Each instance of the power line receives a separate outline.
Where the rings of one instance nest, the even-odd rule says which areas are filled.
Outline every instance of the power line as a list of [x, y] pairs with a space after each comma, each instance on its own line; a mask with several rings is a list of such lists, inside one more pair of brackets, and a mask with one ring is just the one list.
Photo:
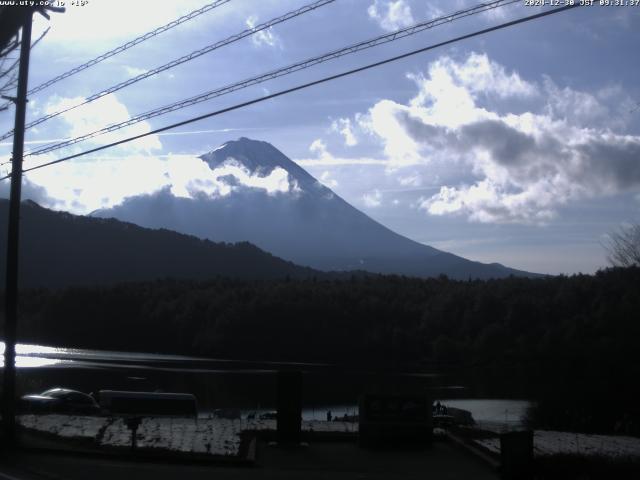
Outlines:
[[443, 24], [449, 23], [459, 19], [518, 2], [521, 0], [496, 0], [421, 23], [365, 41], [298, 62], [291, 65], [232, 84], [140, 114], [120, 123], [113, 124], [75, 138], [29, 152], [27, 155], [38, 155], [69, 146], [94, 137], [121, 129], [151, 118], [169, 113], [184, 108], [270, 80], [306, 69], [321, 63], [397, 40]]
[[[426, 29], [452, 22], [461, 18], [518, 2], [520, 0], [497, 0], [482, 4], [441, 17], [427, 21], [341, 49], [291, 65], [287, 67], [221, 88], [138, 115], [124, 122], [114, 124], [78, 137], [54, 144], [29, 152], [26, 156], [42, 154], [80, 142], [84, 140], [120, 129], [151, 118], [215, 98], [256, 84], [301, 70], [323, 62], [362, 50], [418, 33]], [[76, 107], [72, 106], [64, 112]], [[56, 115], [63, 112], [57, 112], [52, 115]]]
[[[3, 62], [0, 66], [0, 78], [2, 78], [11, 72], [17, 66], [20, 61], [20, 58], [16, 58], [13, 64], [6, 70], [2, 71], [1, 67], [3, 66], [5, 58], [3, 58], [2, 61]], [[30, 49], [32, 50], [48, 33], [51, 27], [49, 26], [31, 45]]]
[[[146, 133], [137, 135], [52, 161], [26, 169], [22, 172], [28, 172], [56, 164], [113, 147], [182, 126], [262, 102], [291, 93], [381, 66], [444, 46], [530, 21], [579, 7], [581, 4], [574, 4], [548, 10], [532, 15], [514, 20], [438, 43], [370, 64], [290, 88], [262, 97], [241, 103], [150, 131]], [[0, 180], [10, 178], [13, 174], [8, 174]]]
[[13, 70], [17, 67], [19, 62], [19, 58], [17, 59], [5, 70], [0, 72], [0, 78], [2, 78], [7, 75], [13, 72]]
[[13, 42], [8, 44], [5, 48], [0, 51], [0, 57], [3, 57], [9, 54], [17, 48], [20, 44], [20, 42], [17, 35], [15, 35]]
[[209, 11], [227, 3], [232, 0], [217, 0], [213, 2], [193, 11], [174, 20], [163, 26], [159, 27], [136, 38], [116, 48], [102, 54], [46, 82], [31, 89], [27, 94], [32, 95], [64, 79], [76, 74], [101, 62], [147, 40], [167, 31], [181, 24], [191, 20]]
[[[28, 92], [28, 96], [34, 94], [60, 81], [95, 65], [136, 45], [167, 31], [185, 22], [193, 19], [232, 0], [217, 0], [213, 2], [176, 19], [163, 26], [157, 28], [97, 57], [82, 64], [35, 87]], [[8, 136], [4, 136], [3, 139], [7, 138], [13, 134], [13, 132], [8, 132]], [[4, 106], [11, 105], [9, 103]]]
[[[273, 26], [309, 12], [335, 1], [336, 0], [317, 0], [313, 3], [309, 4], [251, 28], [246, 29], [239, 33], [190, 53], [163, 65], [147, 71], [118, 84], [108, 88], [88, 97], [83, 101], [71, 106], [44, 116], [27, 124], [25, 128], [30, 128], [40, 124], [50, 119], [92, 102], [109, 94], [113, 93], [147, 78], [158, 74], [230, 44], [234, 43], [244, 38], [270, 28]], [[0, 137], [0, 141], [11, 136], [13, 132], [8, 132]]]
[[51, 28], [49, 25], [46, 30], [32, 43], [30, 48], [33, 49], [39, 42], [43, 40], [43, 38], [47, 35]]

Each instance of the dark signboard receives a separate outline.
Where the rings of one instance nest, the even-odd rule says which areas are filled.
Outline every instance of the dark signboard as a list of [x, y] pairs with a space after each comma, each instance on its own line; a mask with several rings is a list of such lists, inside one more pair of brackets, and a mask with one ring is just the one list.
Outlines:
[[418, 398], [394, 396], [369, 395], [365, 397], [364, 414], [369, 421], [404, 422], [425, 422], [431, 414], [431, 408], [428, 404], [426, 398]]
[[302, 372], [296, 371], [279, 371], [277, 375], [277, 433], [278, 443], [282, 445], [296, 445], [300, 443], [301, 435], [302, 395]]
[[505, 433], [500, 435], [501, 454], [501, 468], [502, 478], [506, 480], [525, 480], [533, 478], [533, 431], [517, 431]]
[[431, 401], [425, 396], [377, 395], [363, 395], [360, 400], [360, 444], [367, 446], [395, 446], [405, 444], [425, 444], [430, 443], [432, 436], [432, 418]]

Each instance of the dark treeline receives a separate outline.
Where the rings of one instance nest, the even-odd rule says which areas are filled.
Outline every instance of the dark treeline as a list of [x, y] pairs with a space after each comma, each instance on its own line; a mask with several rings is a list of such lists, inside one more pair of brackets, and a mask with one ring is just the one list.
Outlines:
[[445, 277], [423, 280], [390, 276], [356, 276], [346, 280], [298, 280], [254, 281], [219, 279], [203, 282], [169, 280], [102, 287], [26, 291], [21, 297], [19, 335], [22, 342], [101, 349], [179, 353], [224, 358], [321, 361], [375, 365], [410, 365], [447, 373], [463, 379], [480, 395], [506, 395], [530, 398], [540, 401], [532, 419], [540, 426], [583, 431], [622, 431], [640, 433], [640, 404], [637, 385], [640, 374], [640, 357], [637, 344], [640, 337], [640, 268], [602, 270], [594, 275], [563, 276], [538, 279], [515, 278], [487, 281], [452, 281]]
[[[303, 278], [322, 274], [310, 268], [299, 266], [274, 256], [247, 242], [231, 243], [214, 242], [164, 229], [155, 230], [112, 219], [95, 218], [52, 211], [26, 200], [21, 206], [19, 279], [21, 287], [63, 288], [72, 285], [109, 285], [126, 281], [146, 281], [166, 277], [205, 280], [215, 276], [250, 279], [277, 279], [287, 275], [294, 278]], [[5, 252], [7, 235], [8, 201], [0, 198], [0, 251]], [[0, 255], [0, 273], [5, 271], [6, 255]], [[0, 274], [0, 287], [4, 287], [5, 277]]]

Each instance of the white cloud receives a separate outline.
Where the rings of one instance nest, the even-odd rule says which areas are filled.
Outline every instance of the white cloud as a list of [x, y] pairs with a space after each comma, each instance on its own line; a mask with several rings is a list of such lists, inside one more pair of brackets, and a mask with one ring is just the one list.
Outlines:
[[[152, 193], [168, 187], [174, 196], [192, 197], [203, 194], [213, 197], [226, 195], [239, 189], [248, 188], [260, 189], [271, 195], [288, 192], [296, 192], [297, 186], [290, 181], [286, 171], [278, 167], [266, 176], [253, 175], [243, 166], [230, 160], [213, 171], [203, 160], [193, 155], [179, 155], [175, 154], [155, 155], [155, 151], [162, 147], [158, 135], [152, 135], [139, 141], [129, 143], [110, 149], [108, 154], [85, 157], [28, 172], [24, 198], [30, 198], [47, 207], [85, 214], [97, 209], [110, 207], [118, 204], [128, 197]], [[55, 126], [62, 139], [81, 135], [98, 129], [108, 124], [127, 120], [131, 117], [126, 107], [113, 95], [109, 95], [78, 109], [74, 109], [59, 116], [55, 122]], [[147, 122], [141, 122], [128, 128], [126, 132], [121, 131], [88, 140], [87, 144], [103, 144], [134, 134], [147, 133], [151, 128]], [[82, 98], [67, 98], [53, 97], [45, 107], [45, 112], [50, 113], [76, 104]], [[57, 151], [46, 154], [28, 158], [25, 167], [31, 167], [57, 159]], [[197, 130], [191, 131], [166, 132], [162, 135], [188, 135], [214, 132], [218, 130]]]
[[426, 6], [426, 10], [428, 18], [435, 19], [441, 17], [445, 15], [445, 11], [440, 8], [439, 6], [435, 5], [432, 3], [428, 3]]
[[[97, 1], [91, 1], [82, 7], [70, 7], [68, 2], [65, 14], [51, 14], [51, 21], [39, 15], [34, 15], [34, 38], [47, 27], [52, 27], [46, 38], [47, 43], [56, 42], [80, 49], [87, 49], [99, 45], [104, 50], [115, 47], [114, 40], [129, 40], [170, 22], [183, 15], [202, 6], [202, 2], [198, 0], [183, 0], [179, 2], [159, 2], [155, 0], [111, 0], [107, 2]], [[216, 11], [216, 16], [227, 15], [223, 8]]]
[[[419, 206], [433, 215], [462, 214], [475, 221], [545, 223], [555, 215], [558, 206], [582, 198], [614, 194], [640, 189], [640, 137], [613, 133], [605, 120], [615, 117], [615, 112], [601, 100], [608, 95], [621, 96], [610, 89], [594, 95], [556, 86], [549, 78], [543, 80], [544, 89], [491, 61], [484, 55], [472, 54], [460, 63], [446, 56], [431, 64], [426, 75], [411, 75], [419, 88], [418, 95], [405, 105], [388, 100], [378, 101], [361, 120], [361, 126], [381, 140], [390, 165], [395, 168], [429, 162], [432, 158], [447, 159], [450, 165], [462, 166], [468, 179], [470, 173], [474, 179], [457, 185], [444, 185], [436, 195], [421, 199]], [[525, 102], [535, 99], [539, 112], [505, 113], [505, 98]], [[411, 183], [410, 176], [397, 181]]]
[[528, 98], [535, 96], [536, 89], [534, 85], [521, 79], [516, 73], [509, 73], [501, 66], [489, 60], [485, 55], [471, 54], [464, 62], [458, 63], [448, 57], [444, 57], [434, 62], [429, 66], [427, 75], [413, 74], [407, 76], [419, 87], [418, 94], [406, 106], [389, 100], [383, 100], [374, 105], [367, 113], [356, 117], [359, 126], [383, 141], [385, 153], [390, 162], [390, 166], [394, 168], [427, 162], [434, 152], [440, 150], [441, 145], [432, 145], [416, 140], [416, 135], [407, 128], [407, 118], [415, 119], [417, 123], [424, 124], [423, 130], [432, 127], [444, 127], [450, 129], [482, 119], [490, 119], [497, 118], [496, 114], [479, 107], [477, 103], [478, 99], [490, 95], [501, 99], [513, 97]]
[[127, 75], [131, 77], [135, 77], [139, 75], [141, 75], [147, 72], [149, 70], [131, 66], [126, 65], [122, 67], [124, 68]]
[[[284, 169], [280, 167], [276, 167], [267, 176], [261, 176], [257, 174], [252, 174], [243, 164], [232, 159], [229, 159], [220, 166], [206, 175], [201, 175], [190, 180], [186, 186], [186, 190], [191, 197], [196, 192], [202, 191], [211, 196], [224, 195], [234, 190], [235, 185], [265, 190], [265, 192], [271, 195], [279, 193], [286, 193], [296, 189], [297, 185], [290, 183], [288, 172]], [[224, 180], [231, 176], [235, 179], [229, 183]], [[227, 190], [230, 185], [231, 189]]]
[[338, 181], [331, 177], [331, 172], [330, 172], [326, 170], [320, 175], [320, 181], [326, 186], [330, 188], [335, 188], [339, 185]]
[[507, 19], [507, 14], [508, 8], [507, 10], [504, 5], [497, 8], [493, 8], [485, 11], [481, 15], [485, 17], [490, 21], [503, 21]]
[[328, 155], [326, 145], [323, 140], [319, 139], [315, 139], [311, 144], [309, 148], [309, 151], [316, 154], [321, 158], [327, 155]]
[[29, 181], [44, 188], [53, 201], [43, 206], [84, 214], [100, 208], [113, 206], [129, 196], [153, 192], [169, 183], [164, 166], [167, 164], [149, 156], [132, 154], [127, 159], [118, 159], [66, 162], [33, 171], [28, 174]]
[[416, 173], [417, 174], [413, 174], [403, 177], [398, 177], [398, 182], [403, 186], [420, 187], [422, 184], [422, 180], [420, 176]]
[[441, 72], [450, 72], [451, 77], [459, 84], [474, 94], [494, 94], [502, 98], [521, 96], [526, 97], [536, 96], [538, 91], [537, 86], [521, 78], [516, 72], [508, 73], [504, 67], [497, 63], [490, 60], [487, 55], [473, 52], [462, 64], [445, 57], [433, 68]]
[[[258, 47], [265, 46], [265, 45], [271, 47], [281, 46], [281, 42], [279, 37], [274, 33], [272, 27], [267, 28], [254, 33], [251, 37], [253, 44]], [[246, 19], [246, 24], [248, 28], [253, 29], [257, 26], [258, 19], [254, 14]]]
[[362, 201], [365, 207], [372, 208], [376, 208], [382, 206], [382, 193], [377, 189], [372, 192], [362, 195]]
[[635, 101], [619, 86], [608, 86], [599, 90], [594, 94], [586, 92], [577, 91], [567, 87], [561, 88], [549, 76], [544, 76], [542, 86], [547, 93], [546, 102], [544, 113], [553, 118], [566, 119], [570, 124], [585, 127], [597, 127], [601, 129], [609, 128], [613, 130], [620, 130], [625, 128], [631, 119]]
[[374, 20], [385, 30], [390, 31], [409, 26], [415, 22], [410, 7], [405, 0], [397, 0], [393, 1], [387, 0], [374, 0], [375, 2], [368, 7], [367, 12], [370, 18]]
[[315, 154], [316, 158], [297, 159], [293, 160], [299, 165], [305, 167], [326, 166], [363, 165], [385, 165], [387, 164], [386, 160], [363, 157], [357, 158], [353, 158], [335, 157], [328, 151], [325, 142], [321, 139], [315, 139], [309, 147], [310, 152]]
[[387, 166], [387, 161], [385, 160], [365, 157], [354, 158], [348, 157], [335, 157], [331, 155], [320, 158], [296, 159], [294, 161], [299, 165], [303, 167], [330, 166], [366, 165], [380, 165]]
[[[126, 106], [118, 100], [116, 94], [109, 94], [83, 106], [64, 113], [55, 118], [59, 121], [62, 121], [68, 137], [78, 137], [100, 129], [110, 124], [128, 121], [131, 117]], [[130, 136], [148, 133], [151, 129], [150, 123], [143, 121], [123, 129], [109, 133], [87, 140], [87, 143], [102, 144], [113, 142]], [[150, 151], [158, 149], [162, 146], [157, 135], [152, 135], [117, 147], [119, 151], [135, 152], [140, 151]], [[60, 111], [78, 104], [85, 99], [81, 97], [72, 98], [53, 96], [44, 107], [45, 115]]]
[[[198, 135], [216, 133], [245, 132], [251, 130], [261, 130], [262, 128], [243, 127], [241, 128], [232, 128], [210, 129], [186, 131], [167, 131], [156, 134], [157, 137], [170, 136], [177, 136]], [[61, 138], [55, 138], [36, 140], [28, 140], [23, 143], [26, 145], [36, 145], [61, 142], [73, 138], [73, 137], [68, 136]], [[4, 142], [0, 142], [0, 146], [13, 146], [13, 141], [6, 141]]]
[[[32, 199], [48, 207], [67, 210], [77, 213], [87, 213], [98, 208], [115, 204], [128, 196], [144, 193], [150, 193], [168, 183], [162, 163], [151, 154], [162, 147], [158, 135], [151, 136], [110, 149], [109, 157], [85, 157], [29, 172], [26, 183], [36, 189]], [[54, 131], [61, 134], [59, 140], [81, 136], [110, 124], [125, 121], [131, 118], [125, 105], [120, 102], [115, 95], [108, 95], [81, 107], [62, 114], [50, 122]], [[105, 144], [133, 135], [147, 133], [152, 129], [148, 122], [140, 122], [131, 127], [88, 140], [80, 145], [71, 147], [65, 153], [84, 150], [89, 146]], [[42, 109], [47, 114], [68, 108], [82, 101], [82, 97], [68, 98], [53, 95]], [[60, 156], [58, 151], [26, 158], [25, 169], [56, 160]]]
[[378, 137], [383, 141], [385, 154], [389, 159], [390, 164], [399, 166], [416, 164], [421, 162], [422, 157], [420, 151], [419, 146], [408, 133], [398, 118], [397, 112], [407, 108], [389, 100], [382, 100], [369, 110], [368, 114], [360, 117], [359, 122], [361, 128], [370, 133]]
[[290, 181], [288, 173], [283, 168], [276, 168], [266, 176], [252, 175], [246, 167], [231, 158], [213, 171], [202, 159], [192, 155], [167, 155], [163, 158], [142, 154], [132, 154], [124, 158], [116, 157], [80, 162], [67, 162], [30, 172], [28, 178], [31, 193], [29, 197], [48, 207], [84, 214], [100, 208], [106, 208], [119, 204], [128, 197], [153, 193], [168, 187], [174, 196], [190, 198], [203, 194], [212, 198], [225, 196], [244, 188], [259, 189], [270, 195], [296, 192], [298, 186]]
[[350, 118], [339, 118], [338, 120], [334, 120], [331, 125], [331, 131], [336, 132], [342, 135], [347, 146], [355, 146], [359, 143], [354, 133], [352, 124]]

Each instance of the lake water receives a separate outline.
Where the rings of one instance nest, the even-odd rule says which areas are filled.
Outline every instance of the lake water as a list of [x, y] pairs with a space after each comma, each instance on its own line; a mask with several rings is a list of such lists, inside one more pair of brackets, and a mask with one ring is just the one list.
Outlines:
[[[279, 365], [298, 366], [302, 368], [306, 366], [322, 366], [322, 364], [317, 364], [290, 362], [276, 362], [245, 360], [234, 360], [150, 353], [112, 351], [56, 347], [28, 344], [16, 344], [16, 368], [32, 368], [56, 366], [60, 367], [111, 368], [162, 370], [173, 371], [206, 372], [243, 371], [248, 373], [265, 372], [275, 372]], [[4, 342], [0, 342], [0, 367], [4, 367], [4, 354], [5, 346]]]
[[[524, 418], [532, 402], [525, 400], [497, 399], [446, 399], [439, 401], [445, 405], [470, 411], [478, 427], [486, 430], [500, 432], [524, 428]], [[345, 414], [349, 416], [357, 415], [359, 411], [357, 404], [332, 404], [303, 408], [302, 420], [326, 420], [327, 412], [331, 412], [332, 417], [341, 417]], [[248, 414], [254, 413], [258, 415], [272, 411], [268, 409], [246, 409], [241, 412], [244, 419]]]
[[[240, 407], [245, 415], [254, 412], [259, 414], [274, 410], [275, 402], [275, 372], [284, 366], [306, 370], [320, 370], [329, 365], [308, 363], [243, 361], [175, 355], [65, 348], [19, 343], [16, 347], [16, 364], [20, 375], [28, 377], [26, 392], [31, 393], [54, 386], [63, 386], [88, 391], [104, 388], [139, 390], [187, 391], [195, 393], [204, 412], [217, 408]], [[324, 420], [328, 410], [333, 416], [358, 415], [357, 397], [369, 380], [365, 374], [329, 374], [312, 374], [305, 377], [305, 389], [309, 393], [304, 403], [303, 416], [304, 420]], [[450, 399], [440, 401], [446, 405], [470, 411], [478, 425], [485, 429], [500, 430], [522, 427], [522, 419], [531, 403], [525, 400], [483, 399]], [[427, 390], [433, 375], [416, 374], [404, 380], [407, 384]], [[4, 365], [4, 343], [0, 342], [0, 366]], [[447, 387], [454, 391], [463, 387], [454, 385]]]
[[479, 427], [487, 430], [496, 431], [510, 430], [520, 428], [524, 426], [524, 418], [529, 407], [532, 406], [532, 402], [525, 400], [497, 399], [453, 399], [451, 400], [443, 400], [440, 402], [450, 407], [460, 408], [471, 412], [474, 419]]

